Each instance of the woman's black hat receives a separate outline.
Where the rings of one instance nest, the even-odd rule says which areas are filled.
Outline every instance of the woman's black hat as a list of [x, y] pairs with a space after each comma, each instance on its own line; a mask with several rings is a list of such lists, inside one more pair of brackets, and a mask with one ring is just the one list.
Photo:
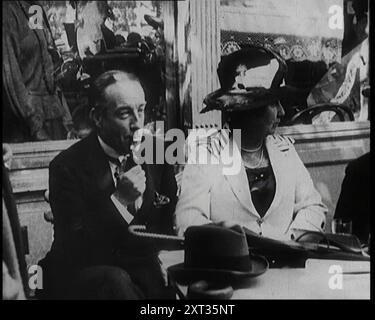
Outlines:
[[287, 70], [287, 66], [284, 60], [278, 54], [267, 48], [254, 46], [248, 46], [221, 58], [217, 71], [221, 88], [207, 95], [204, 100], [206, 107], [200, 112], [203, 113], [213, 110], [218, 110], [228, 112], [249, 110], [274, 103], [285, 97], [293, 89], [283, 85]]

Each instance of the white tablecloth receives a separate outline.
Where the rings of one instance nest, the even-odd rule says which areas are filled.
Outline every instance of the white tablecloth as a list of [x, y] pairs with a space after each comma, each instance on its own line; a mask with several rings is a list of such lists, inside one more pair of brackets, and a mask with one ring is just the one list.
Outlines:
[[[235, 290], [232, 299], [370, 299], [370, 262], [348, 261], [318, 260], [307, 260], [306, 264], [306, 268], [300, 269], [287, 268], [281, 269], [269, 269], [261, 276], [251, 279], [246, 287]], [[159, 257], [165, 270], [172, 265], [183, 262], [184, 256], [184, 251], [165, 251], [160, 253]], [[177, 284], [178, 290], [185, 296], [188, 287]]]

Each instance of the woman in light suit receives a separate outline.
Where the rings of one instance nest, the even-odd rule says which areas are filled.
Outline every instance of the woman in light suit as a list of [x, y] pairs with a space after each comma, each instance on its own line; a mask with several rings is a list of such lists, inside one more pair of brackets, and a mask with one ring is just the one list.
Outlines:
[[[286, 72], [286, 65], [279, 56], [264, 48], [250, 47], [233, 53], [223, 58], [219, 65], [218, 72], [221, 88], [210, 94], [204, 100], [206, 107], [201, 111], [222, 110], [231, 130], [222, 130], [207, 137], [195, 139], [188, 138], [190, 151], [188, 163], [185, 167], [182, 180], [181, 192], [176, 209], [176, 224], [179, 234], [183, 234], [187, 227], [214, 222], [224, 222], [238, 224], [266, 237], [283, 240], [294, 238], [293, 230], [299, 229], [319, 231], [324, 229], [327, 209], [321, 201], [321, 197], [315, 188], [308, 172], [295, 150], [292, 140], [275, 134], [275, 130], [284, 112], [278, 100], [290, 91], [285, 87], [280, 87]], [[239, 163], [238, 169], [228, 170], [228, 163]], [[236, 129], [241, 129], [240, 134], [236, 134]]]

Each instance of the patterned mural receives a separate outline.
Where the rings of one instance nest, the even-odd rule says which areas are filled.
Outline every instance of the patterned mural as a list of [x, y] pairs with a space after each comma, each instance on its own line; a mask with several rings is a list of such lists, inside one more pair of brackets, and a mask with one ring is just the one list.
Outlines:
[[273, 50], [286, 60], [299, 61], [307, 60], [314, 61], [323, 61], [328, 65], [341, 59], [341, 40], [334, 38], [321, 38], [317, 37], [313, 38], [307, 37], [302, 37], [291, 35], [286, 35], [263, 33], [264, 34], [254, 33], [249, 33], [221, 30], [221, 45], [222, 55], [226, 55], [239, 49], [241, 45], [248, 44], [260, 45]]

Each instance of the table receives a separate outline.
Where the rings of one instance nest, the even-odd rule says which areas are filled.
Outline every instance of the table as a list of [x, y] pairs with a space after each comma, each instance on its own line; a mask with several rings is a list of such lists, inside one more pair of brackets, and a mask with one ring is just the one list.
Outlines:
[[[370, 299], [370, 262], [354, 261], [320, 260], [310, 259], [306, 261], [306, 268], [298, 268], [268, 269], [263, 275], [251, 279], [244, 288], [234, 290], [233, 299], [338, 299]], [[159, 254], [159, 258], [165, 271], [170, 266], [178, 263], [182, 263], [184, 259], [184, 250], [176, 251], [163, 251]], [[169, 280], [175, 287], [178, 293], [182, 298], [186, 298], [187, 287], [179, 284], [169, 276]]]

